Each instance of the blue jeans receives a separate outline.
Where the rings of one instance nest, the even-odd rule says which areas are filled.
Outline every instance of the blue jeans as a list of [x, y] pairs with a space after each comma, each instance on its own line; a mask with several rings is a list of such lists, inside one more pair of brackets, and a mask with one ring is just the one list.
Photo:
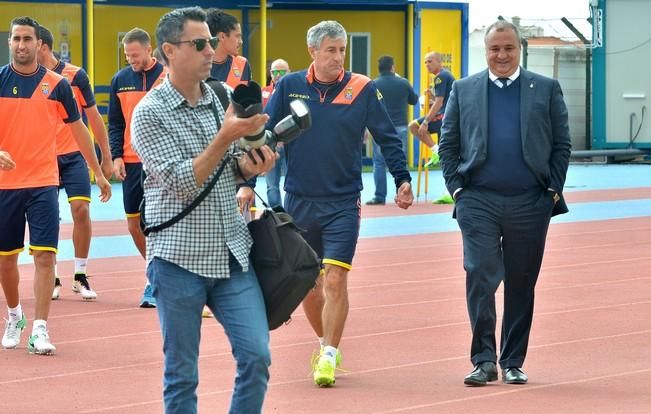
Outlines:
[[265, 175], [267, 187], [267, 202], [270, 207], [278, 206], [282, 206], [279, 184], [282, 173], [282, 168], [285, 161], [285, 152], [284, 147], [277, 150], [279, 157], [273, 169], [267, 172]]
[[[374, 140], [373, 145], [373, 169], [375, 188], [375, 194], [374, 198], [382, 201], [386, 201], [387, 190], [386, 167], [385, 161], [379, 145]], [[402, 142], [402, 147], [403, 151], [407, 156], [407, 148], [408, 126], [395, 126], [396, 130]]]
[[268, 368], [270, 364], [269, 334], [263, 298], [255, 273], [251, 265], [245, 273], [231, 255], [230, 278], [224, 279], [206, 278], [190, 272], [172, 263], [155, 257], [146, 270], [157, 302], [157, 308], [163, 339], [164, 365], [164, 396], [165, 414], [197, 413], [198, 358], [203, 306], [207, 305], [222, 325], [231, 344], [232, 352], [237, 363], [234, 388], [230, 409], [231, 413], [261, 413], [269, 376]]

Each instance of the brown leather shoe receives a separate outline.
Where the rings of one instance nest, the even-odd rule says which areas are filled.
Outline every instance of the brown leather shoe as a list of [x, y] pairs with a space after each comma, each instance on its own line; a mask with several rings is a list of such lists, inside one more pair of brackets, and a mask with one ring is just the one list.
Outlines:
[[479, 364], [478, 364], [472, 372], [464, 378], [464, 384], [467, 386], [483, 386], [487, 384], [487, 382], [495, 381], [498, 378], [496, 364], [493, 362], [484, 362]]
[[502, 371], [502, 376], [504, 384], [526, 384], [528, 381], [528, 377], [520, 368], [514, 367], [512, 368], [507, 368]]

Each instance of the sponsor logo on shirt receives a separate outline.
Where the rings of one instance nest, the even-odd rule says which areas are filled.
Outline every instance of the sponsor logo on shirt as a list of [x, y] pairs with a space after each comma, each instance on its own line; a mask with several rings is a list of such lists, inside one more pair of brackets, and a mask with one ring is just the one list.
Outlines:
[[309, 95], [305, 95], [297, 93], [290, 93], [288, 96], [290, 98], [292, 98], [307, 99], [305, 100], [309, 99]]

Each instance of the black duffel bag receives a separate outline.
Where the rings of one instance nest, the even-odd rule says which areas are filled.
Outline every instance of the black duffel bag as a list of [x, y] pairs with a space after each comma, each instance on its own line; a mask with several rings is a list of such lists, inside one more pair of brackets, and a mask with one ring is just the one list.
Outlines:
[[264, 296], [269, 329], [274, 330], [291, 319], [291, 315], [307, 294], [315, 285], [321, 266], [318, 256], [301, 235], [302, 230], [294, 223], [292, 217], [279, 206], [272, 209], [265, 209], [260, 217], [248, 223], [248, 227], [253, 238], [254, 242], [250, 257]]

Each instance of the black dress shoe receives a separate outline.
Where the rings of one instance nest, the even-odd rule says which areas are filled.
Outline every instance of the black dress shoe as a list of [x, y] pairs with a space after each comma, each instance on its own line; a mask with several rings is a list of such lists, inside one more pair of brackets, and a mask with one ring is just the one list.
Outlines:
[[368, 205], [385, 205], [385, 201], [377, 198], [373, 198], [371, 199], [364, 204]]
[[497, 380], [497, 370], [495, 362], [484, 362], [479, 364], [478, 364], [472, 372], [464, 378], [464, 384], [468, 386], [484, 386], [488, 382]]
[[525, 384], [528, 382], [528, 378], [526, 374], [519, 368], [513, 367], [515, 368], [507, 368], [503, 370], [502, 374], [503, 382], [507, 384]]

